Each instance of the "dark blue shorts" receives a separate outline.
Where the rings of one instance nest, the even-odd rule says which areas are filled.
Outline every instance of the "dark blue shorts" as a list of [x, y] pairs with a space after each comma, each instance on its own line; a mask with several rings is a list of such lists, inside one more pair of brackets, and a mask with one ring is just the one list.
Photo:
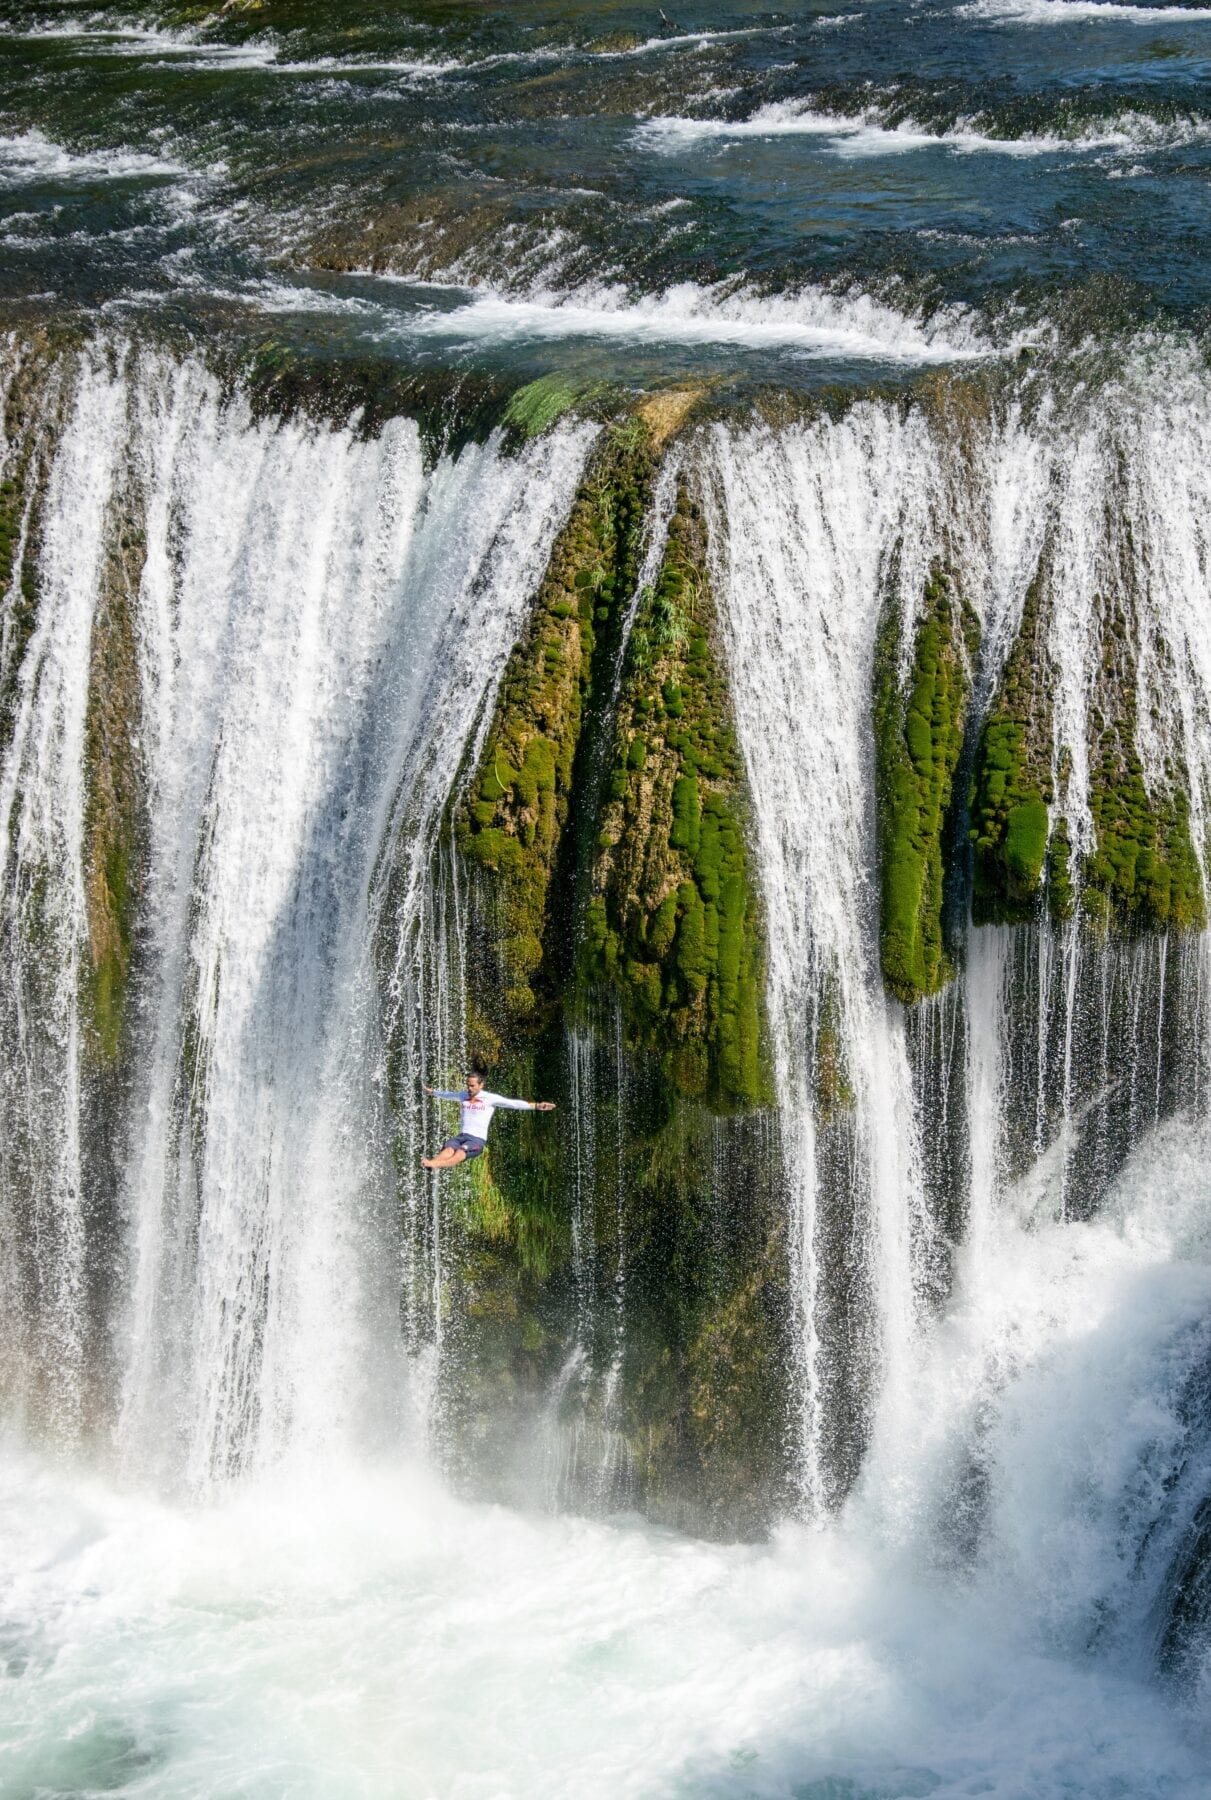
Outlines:
[[468, 1160], [472, 1159], [482, 1153], [486, 1146], [485, 1140], [464, 1133], [460, 1133], [442, 1143], [442, 1149], [459, 1149], [464, 1151]]

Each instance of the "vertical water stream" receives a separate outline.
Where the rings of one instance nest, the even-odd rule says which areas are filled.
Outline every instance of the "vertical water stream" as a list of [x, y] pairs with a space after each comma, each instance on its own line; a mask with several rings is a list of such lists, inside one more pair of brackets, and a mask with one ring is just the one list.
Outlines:
[[[372, 439], [298, 420], [257, 422], [199, 366], [99, 352], [83, 358], [42, 511], [38, 624], [22, 665], [13, 739], [0, 773], [6, 967], [4, 983], [6, 1197], [24, 1193], [22, 1229], [6, 1237], [6, 1255], [32, 1260], [32, 1272], [6, 1265], [6, 1282], [31, 1299], [35, 1357], [67, 1436], [80, 1421], [89, 1333], [117, 1332], [121, 1450], [133, 1462], [204, 1488], [240, 1470], [392, 1436], [406, 1385], [398, 1318], [401, 1260], [415, 1255], [426, 1188], [414, 1161], [424, 1072], [447, 1074], [460, 1045], [455, 871], [433, 878], [438, 823], [575, 487], [592, 428], [558, 432], [514, 458], [488, 443], [426, 472], [416, 426], [397, 420]], [[82, 1211], [80, 988], [90, 929], [83, 879], [90, 651], [120, 473], [123, 507], [141, 514], [141, 566], [135, 599], [139, 716], [125, 721], [145, 772], [148, 853], [119, 1243]], [[108, 1268], [107, 1321], [90, 1317], [89, 1269]], [[439, 1274], [432, 1270], [428, 1339], [440, 1332]]]
[[1206, 1094], [1206, 934], [1099, 942], [1077, 922], [1007, 928], [951, 926], [959, 972], [950, 988], [908, 1012], [884, 993], [879, 971], [873, 683], [879, 620], [898, 614], [902, 681], [927, 576], [934, 559], [949, 571], [978, 628], [969, 746], [1005, 667], [1033, 583], [1038, 592], [1051, 701], [1053, 783], [1076, 849], [1095, 849], [1088, 742], [1100, 725], [1111, 632], [1126, 633], [1143, 778], [1149, 792], [1164, 792], [1178, 770], [1189, 777], [1199, 857], [1210, 776], [1211, 674], [1206, 629], [1207, 405], [1195, 382], [1177, 380], [1167, 405], [1119, 394], [1058, 427], [1050, 404], [959, 419], [879, 403], [786, 429], [715, 427], [699, 441], [697, 476], [706, 502], [767, 911], [770, 1015], [788, 1193], [793, 1288], [799, 1313], [792, 1402], [804, 1510], [819, 1515], [847, 1492], [873, 1430], [912, 1458], [914, 1366], [956, 1272], [982, 1257], [1007, 1184], [1035, 1171], [1063, 1219], [1094, 1214], [1134, 1144], [1172, 1112], [1201, 1108]]

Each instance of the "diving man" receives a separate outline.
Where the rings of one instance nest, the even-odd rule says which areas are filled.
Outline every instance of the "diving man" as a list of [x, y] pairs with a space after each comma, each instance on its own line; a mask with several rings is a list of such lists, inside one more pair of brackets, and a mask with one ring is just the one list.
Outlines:
[[475, 1068], [468, 1076], [466, 1089], [462, 1091], [438, 1090], [425, 1086], [425, 1092], [436, 1099], [459, 1102], [461, 1106], [460, 1130], [458, 1134], [446, 1140], [435, 1157], [421, 1159], [423, 1167], [433, 1170], [442, 1170], [456, 1166], [481, 1154], [485, 1148], [488, 1130], [496, 1109], [554, 1111], [553, 1102], [537, 1102], [505, 1097], [486, 1091], [482, 1072]]

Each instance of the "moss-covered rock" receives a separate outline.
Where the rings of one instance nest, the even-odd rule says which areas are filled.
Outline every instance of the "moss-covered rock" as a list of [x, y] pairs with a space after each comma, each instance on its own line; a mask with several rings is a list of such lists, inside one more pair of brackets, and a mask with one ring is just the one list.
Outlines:
[[703, 520], [682, 483], [658, 579], [640, 600], [629, 644], [617, 718], [614, 766], [607, 785], [585, 928], [582, 980], [610, 983], [620, 996], [630, 1046], [659, 1054], [665, 1077], [677, 1091], [722, 1108], [761, 1106], [771, 1097], [763, 1045], [763, 964], [760, 908], [749, 865], [742, 772], [720, 656], [706, 565]]
[[[561, 844], [572, 806], [578, 751], [585, 762], [581, 736], [596, 688], [599, 707], [614, 663], [626, 606], [634, 590], [653, 467], [649, 436], [638, 421], [609, 430], [590, 467], [551, 559], [524, 637], [510, 659], [480, 765], [456, 820], [457, 845], [484, 887], [493, 925], [492, 944], [473, 970], [477, 1049], [494, 1055], [501, 1044], [542, 1026], [542, 1000], [551, 1001], [559, 985], [559, 956], [543, 961], [551, 920], [550, 898], [560, 859], [575, 863], [575, 848]], [[591, 799], [580, 815], [587, 822]]]
[[505, 411], [505, 423], [526, 438], [538, 436], [547, 430], [566, 412], [586, 397], [589, 391], [583, 384], [561, 374], [548, 374], [528, 383], [513, 394]]
[[936, 563], [928, 579], [905, 680], [901, 678], [900, 616], [890, 608], [880, 634], [875, 667], [876, 786], [881, 856], [881, 963], [887, 989], [906, 1004], [938, 991], [953, 973], [943, 933], [944, 843], [970, 692], [969, 659], [976, 643], [976, 620], [957, 595], [952, 577]]
[[[1028, 593], [1019, 634], [978, 741], [969, 798], [973, 852], [973, 916], [976, 923], [1023, 922], [1037, 915], [1043, 897], [1054, 786], [1052, 771], [1052, 719], [1050, 701], [1050, 664], [1042, 628], [1042, 582], [1036, 578]], [[1067, 882], [1068, 866], [1065, 858], [1062, 875]]]
[[52, 455], [62, 418], [65, 389], [64, 367], [56, 362], [50, 344], [39, 338], [11, 352], [17, 364], [8, 386], [3, 413], [4, 449], [0, 494], [0, 756], [8, 749], [13, 733], [19, 673], [37, 614], [37, 562], [42, 504]]
[[1101, 664], [1089, 710], [1089, 806], [1096, 840], [1091, 854], [1075, 857], [1062, 799], [1070, 758], [1066, 747], [1053, 747], [1049, 686], [1052, 676], [1041, 627], [1041, 582], [1036, 580], [1028, 596], [1021, 631], [981, 734], [971, 789], [971, 835], [974, 846], [973, 916], [976, 922], [1019, 922], [1036, 916], [1044, 905], [1056, 922], [1071, 918], [1077, 909], [1093, 928], [1138, 931], [1202, 928], [1206, 915], [1202, 878], [1191, 829], [1188, 773], [1177, 758], [1169, 757], [1160, 778], [1147, 785], [1137, 745], [1138, 688], [1134, 622], [1126, 599], [1100, 598]]
[[[536, 1457], [556, 1454], [533, 1440], [537, 1401], [564, 1392], [578, 1463], [559, 1478], [562, 1497], [576, 1505], [637, 1505], [671, 1523], [732, 1535], [765, 1529], [785, 1477], [784, 1396], [786, 1285], [777, 1145], [762, 1107], [770, 1092], [762, 1044], [761, 920], [748, 866], [742, 778], [705, 572], [705, 526], [684, 488], [679, 494], [658, 579], [637, 594], [639, 549], [658, 443], [681, 423], [697, 395], [679, 390], [604, 441], [553, 554], [528, 631], [509, 665], [483, 755], [453, 825], [472, 877], [471, 903], [482, 966], [472, 966], [468, 1036], [502, 1090], [558, 1098], [554, 1118], [508, 1120], [493, 1141], [490, 1175], [482, 1162], [465, 1175], [448, 1265], [453, 1350], [448, 1401], [451, 1465], [482, 1491], [524, 1493]], [[595, 1046], [573, 1080], [567, 1023]], [[726, 1153], [707, 1148], [718, 1133], [730, 1134]]]
[[1113, 924], [1132, 931], [1200, 928], [1207, 922], [1202, 877], [1191, 834], [1187, 771], [1172, 759], [1165, 764], [1164, 781], [1149, 792], [1137, 748], [1137, 683], [1129, 622], [1122, 603], [1103, 606], [1100, 704], [1091, 710], [1090, 804], [1096, 835], [1096, 847], [1081, 868], [1080, 899], [1085, 918], [1101, 926]]
[[[784, 1495], [789, 1447], [785, 1434], [788, 1293], [780, 1162], [762, 1113], [713, 1114], [703, 1102], [684, 1098], [659, 1080], [647, 1082], [641, 1062], [629, 1095], [629, 1176], [624, 1211], [626, 1331], [617, 1417], [629, 1454], [636, 1490], [649, 1514], [673, 1525], [729, 1535], [760, 1533]], [[607, 1160], [599, 1228], [608, 1229], [613, 1171]]]
[[119, 1061], [127, 1042], [131, 970], [146, 854], [146, 788], [139, 729], [141, 699], [134, 605], [145, 553], [145, 535], [136, 517], [124, 510], [111, 521], [110, 545], [92, 631], [88, 712], [86, 723], [84, 866], [89, 945], [82, 992], [86, 1058], [97, 1071], [111, 1071]]

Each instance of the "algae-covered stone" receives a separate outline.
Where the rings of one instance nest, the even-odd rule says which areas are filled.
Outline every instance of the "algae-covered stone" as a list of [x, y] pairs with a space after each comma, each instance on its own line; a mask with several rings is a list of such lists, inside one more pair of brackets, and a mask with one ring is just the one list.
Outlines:
[[975, 922], [1016, 922], [1035, 917], [1044, 903], [1055, 921], [1070, 919], [1078, 909], [1087, 926], [1132, 932], [1202, 927], [1206, 915], [1202, 876], [1192, 832], [1188, 772], [1174, 754], [1147, 780], [1137, 744], [1138, 690], [1137, 628], [1128, 597], [1097, 597], [1102, 653], [1088, 711], [1088, 806], [1095, 834], [1092, 852], [1075, 856], [1063, 799], [1071, 759], [1065, 747], [1054, 748], [1048, 686], [1052, 675], [1041, 628], [1042, 582], [1036, 579], [1028, 597], [1020, 633], [981, 735], [971, 791]]
[[604, 807], [582, 958], [583, 981], [611, 983], [620, 995], [629, 1043], [659, 1053], [666, 1077], [677, 1090], [723, 1109], [764, 1105], [770, 1096], [762, 1023], [763, 971], [761, 917], [747, 846], [743, 779], [707, 578], [704, 523], [683, 482], [679, 490], [659, 577], [640, 600], [629, 645], [617, 719], [614, 764]]
[[[1020, 631], [979, 738], [969, 797], [973, 851], [973, 918], [976, 923], [1023, 922], [1037, 915], [1044, 893], [1054, 784], [1052, 770], [1052, 718], [1050, 700], [1050, 664], [1042, 629], [1042, 582], [1037, 577], [1027, 595]], [[1067, 901], [1067, 834], [1058, 843], [1054, 907], [1061, 914]]]
[[[458, 846], [491, 895], [493, 950], [473, 973], [486, 1050], [539, 1021], [545, 941], [552, 924], [550, 901], [573, 797], [575, 770], [587, 761], [581, 734], [596, 691], [598, 705], [616, 654], [625, 607], [635, 587], [645, 512], [650, 495], [653, 463], [649, 440], [641, 424], [611, 428], [593, 460], [553, 554], [525, 635], [509, 661], [484, 753], [457, 822]], [[574, 843], [562, 859], [574, 865], [577, 852]], [[544, 989], [549, 998], [556, 983], [547, 978]]]
[[89, 943], [82, 996], [87, 1059], [96, 1070], [109, 1071], [118, 1063], [127, 1041], [132, 962], [146, 851], [146, 779], [139, 745], [140, 689], [134, 606], [145, 552], [145, 535], [135, 515], [122, 503], [111, 520], [110, 545], [92, 630], [85, 772], [84, 870]]
[[1147, 785], [1137, 747], [1137, 677], [1132, 634], [1124, 603], [1102, 606], [1102, 655], [1099, 704], [1091, 710], [1090, 807], [1096, 834], [1096, 847], [1081, 869], [1081, 905], [1086, 918], [1098, 924], [1116, 924], [1131, 931], [1202, 928], [1206, 917], [1201, 873], [1192, 837], [1187, 771], [1170, 757], [1160, 778]]
[[905, 682], [900, 682], [899, 614], [890, 612], [880, 634], [875, 670], [877, 793], [881, 857], [881, 957], [884, 980], [890, 992], [907, 1004], [939, 990], [952, 975], [943, 932], [945, 829], [948, 822], [970, 691], [969, 657], [975, 643], [975, 619], [964, 609], [951, 576], [936, 563], [927, 582]]
[[64, 363], [56, 360], [49, 345], [41, 339], [12, 350], [16, 366], [8, 385], [3, 412], [4, 450], [0, 497], [0, 605], [4, 614], [0, 639], [0, 754], [8, 748], [13, 732], [19, 671], [35, 624], [37, 609], [37, 561], [42, 507], [51, 459], [62, 421], [67, 388]]

